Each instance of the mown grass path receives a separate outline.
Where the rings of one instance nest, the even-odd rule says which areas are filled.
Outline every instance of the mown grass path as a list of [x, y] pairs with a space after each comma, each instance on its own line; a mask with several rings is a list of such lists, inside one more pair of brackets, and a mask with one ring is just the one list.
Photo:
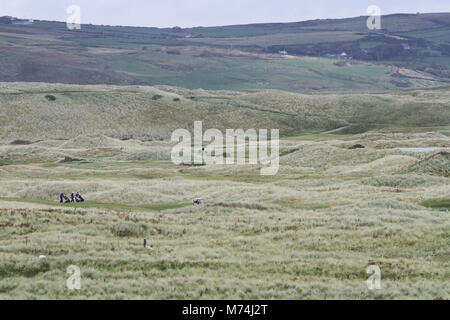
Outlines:
[[187, 202], [173, 203], [166, 203], [146, 205], [142, 205], [138, 206], [115, 203], [110, 203], [94, 202], [88, 201], [80, 203], [60, 203], [56, 201], [36, 199], [24, 198], [16, 198], [0, 197], [0, 201], [18, 202], [39, 204], [44, 205], [48, 205], [61, 207], [76, 208], [94, 208], [111, 210], [120, 211], [159, 211], [163, 210], [179, 208], [184, 207], [191, 204]]

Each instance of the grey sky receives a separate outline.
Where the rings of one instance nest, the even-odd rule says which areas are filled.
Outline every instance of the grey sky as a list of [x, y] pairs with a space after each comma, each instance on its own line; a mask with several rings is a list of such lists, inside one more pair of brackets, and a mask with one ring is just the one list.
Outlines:
[[366, 8], [370, 5], [380, 6], [382, 14], [398, 13], [435, 12], [449, 12], [450, 4], [445, 0], [399, 0], [395, 1], [391, 0], [316, 0], [312, 1], [296, 0], [166, 0], [162, 1], [150, 0], [0, 0], [0, 16], [6, 15], [47, 20], [66, 21], [68, 15], [66, 11], [67, 7], [73, 4], [81, 7], [82, 15], [82, 23], [117, 25], [165, 27], [172, 26], [190, 27], [195, 26], [210, 26], [267, 22], [283, 22], [298, 21], [321, 18], [340, 18], [366, 15]]

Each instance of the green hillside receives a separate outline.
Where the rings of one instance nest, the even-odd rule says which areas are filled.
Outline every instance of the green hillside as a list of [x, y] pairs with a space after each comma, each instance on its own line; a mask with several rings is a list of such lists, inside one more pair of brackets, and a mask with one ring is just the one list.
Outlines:
[[[21, 81], [78, 84], [115, 84], [124, 85], [135, 84], [180, 86], [192, 89], [202, 88], [210, 90], [225, 89], [229, 90], [276, 89], [300, 92], [334, 90], [378, 91], [398, 88], [439, 86], [448, 84], [450, 76], [450, 13], [437, 13], [433, 14], [396, 14], [382, 17], [382, 29], [373, 31], [367, 29], [366, 24], [367, 17], [315, 20], [292, 23], [274, 23], [213, 27], [179, 28], [149, 28], [82, 25], [81, 30], [68, 30], [63, 22], [35, 21], [33, 25], [13, 25], [0, 22], [0, 81]], [[282, 50], [287, 50], [287, 55], [278, 54]], [[346, 58], [339, 58], [344, 51]]]
[[275, 90], [235, 91], [220, 91], [192, 90], [175, 87], [161, 86], [154, 87], [144, 86], [91, 86], [27, 83], [0, 83], [0, 120], [3, 124], [0, 134], [0, 140], [7, 142], [17, 139], [22, 139], [34, 141], [40, 139], [68, 139], [79, 135], [100, 134], [119, 139], [137, 138], [143, 140], [168, 139], [172, 131], [177, 128], [191, 129], [195, 120], [202, 120], [205, 127], [212, 127], [221, 129], [232, 128], [279, 128], [281, 136], [294, 136], [307, 133], [316, 133], [352, 124], [340, 133], [359, 133], [385, 127], [417, 131], [422, 127], [449, 126], [450, 112], [448, 105], [450, 93], [449, 87], [437, 89], [413, 90], [405, 90], [386, 93], [350, 93], [300, 94]]

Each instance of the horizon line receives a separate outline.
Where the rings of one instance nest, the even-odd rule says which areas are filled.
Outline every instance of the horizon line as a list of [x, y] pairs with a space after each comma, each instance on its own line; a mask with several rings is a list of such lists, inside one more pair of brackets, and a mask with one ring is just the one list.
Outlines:
[[[137, 28], [170, 29], [178, 27], [182, 29], [208, 28], [246, 26], [253, 25], [278, 24], [290, 24], [314, 21], [339, 20], [352, 19], [364, 17], [369, 17], [369, 15], [361, 15], [357, 16], [338, 18], [321, 18], [302, 20], [297, 21], [275, 22], [255, 22], [251, 23], [231, 24], [220, 25], [202, 26], [201, 25], [189, 27], [182, 27], [177, 25], [164, 27], [149, 26], [135, 25], [117, 25], [105, 24], [85, 23], [81, 23], [81, 25], [90, 25], [108, 27], [122, 27]], [[410, 15], [433, 14], [450, 14], [450, 10], [449, 12], [418, 12], [414, 13], [400, 12], [396, 13], [382, 14], [381, 17], [391, 16], [396, 15]], [[11, 16], [6, 14], [1, 16], [0, 17], [11, 17], [23, 20], [30, 20], [34, 21], [45, 22], [66, 23], [66, 21], [50, 20], [45, 20], [30, 18], [23, 18]]]

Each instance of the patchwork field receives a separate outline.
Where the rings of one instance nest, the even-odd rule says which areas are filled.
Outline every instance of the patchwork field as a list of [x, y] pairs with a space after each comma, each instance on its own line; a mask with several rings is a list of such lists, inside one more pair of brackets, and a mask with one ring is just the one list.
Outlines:
[[[0, 204], [0, 298], [57, 299], [101, 298], [136, 299], [348, 299], [448, 299], [450, 290], [449, 150], [448, 126], [421, 132], [385, 132], [378, 130], [360, 134], [336, 135], [304, 135], [281, 140], [279, 172], [276, 176], [259, 176], [259, 166], [235, 165], [176, 166], [170, 160], [171, 142], [165, 141], [120, 140], [102, 135], [80, 136], [76, 139], [44, 140], [30, 144], [6, 143], [0, 146]], [[66, 286], [68, 265], [75, 265], [81, 268], [81, 289], [71, 291]], [[381, 290], [368, 290], [366, 268], [375, 264], [381, 269]], [[82, 204], [58, 204], [58, 194], [80, 191], [87, 201]], [[205, 205], [192, 206], [193, 198], [204, 198]], [[359, 143], [365, 148], [350, 148]], [[426, 148], [421, 153], [413, 148]]]
[[[448, 85], [450, 77], [449, 58], [450, 13], [445, 13], [424, 14], [398, 14], [382, 16], [383, 30], [369, 30], [364, 16], [344, 19], [320, 19], [290, 23], [269, 23], [215, 27], [169, 28], [82, 25], [80, 30], [68, 30], [64, 22], [41, 21], [35, 20], [33, 24], [23, 25], [10, 24], [0, 19], [0, 81], [12, 82], [17, 81], [80, 84], [151, 85], [166, 85], [186, 87], [192, 89], [222, 90], [277, 89], [294, 92], [353, 91], [375, 91], [402, 88], [419, 88]], [[278, 53], [287, 50], [288, 56]], [[345, 53], [347, 58], [341, 59], [341, 53]]]

